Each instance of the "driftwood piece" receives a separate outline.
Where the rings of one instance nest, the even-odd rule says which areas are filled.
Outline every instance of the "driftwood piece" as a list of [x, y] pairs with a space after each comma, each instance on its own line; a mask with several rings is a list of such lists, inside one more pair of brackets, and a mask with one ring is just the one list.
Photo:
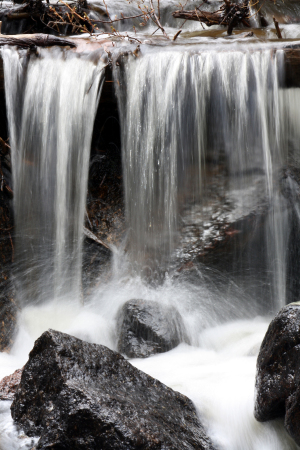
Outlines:
[[282, 39], [282, 36], [281, 31], [279, 27], [278, 21], [276, 19], [274, 15], [273, 17], [273, 21], [275, 26], [276, 32], [278, 39]]
[[176, 11], [172, 14], [174, 18], [177, 18], [187, 20], [191, 20], [200, 22], [204, 23], [208, 26], [216, 25], [221, 23], [223, 19], [223, 15], [221, 11], [211, 12], [207, 12], [195, 9], [195, 10], [190, 11], [180, 10]]
[[40, 34], [32, 34], [24, 35], [0, 35], [0, 47], [5, 45], [16, 46], [25, 48], [29, 48], [37, 46], [38, 47], [45, 47], [58, 45], [59, 46], [69, 46], [75, 49], [76, 45], [74, 42], [61, 38], [52, 35]]
[[244, 3], [240, 4], [231, 3], [229, 0], [225, 0], [224, 3], [219, 10], [213, 12], [205, 11], [201, 10], [197, 8], [191, 11], [181, 10], [176, 11], [172, 14], [174, 18], [177, 18], [185, 20], [191, 20], [200, 22], [206, 24], [208, 27], [214, 25], [222, 25], [228, 27], [227, 31], [228, 35], [232, 35], [233, 28], [241, 24], [249, 28], [250, 24], [248, 20], [249, 15], [248, 1], [246, 0]]

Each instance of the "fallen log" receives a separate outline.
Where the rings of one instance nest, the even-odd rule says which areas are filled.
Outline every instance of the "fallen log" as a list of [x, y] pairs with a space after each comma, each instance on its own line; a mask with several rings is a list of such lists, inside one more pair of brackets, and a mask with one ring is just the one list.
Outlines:
[[241, 5], [232, 3], [228, 0], [225, 0], [224, 4], [223, 4], [219, 10], [212, 12], [201, 10], [197, 8], [193, 10], [189, 11], [183, 10], [177, 10], [172, 14], [174, 18], [197, 21], [203, 23], [209, 27], [213, 25], [220, 25], [227, 26], [227, 34], [230, 35], [232, 34], [233, 28], [241, 24], [249, 28], [250, 24], [248, 18], [250, 14], [247, 0], [243, 3]]
[[0, 47], [5, 45], [22, 47], [23, 48], [41, 47], [56, 46], [54, 45], [63, 46], [68, 46], [74, 48], [77, 46], [74, 42], [58, 37], [52, 35], [42, 34], [28, 34], [26, 35], [0, 35]]
[[204, 23], [208, 26], [216, 25], [221, 23], [223, 18], [223, 15], [221, 11], [212, 12], [208, 12], [195, 9], [195, 10], [190, 11], [180, 10], [176, 11], [172, 14], [174, 18], [178, 18], [180, 19], [198, 21]]

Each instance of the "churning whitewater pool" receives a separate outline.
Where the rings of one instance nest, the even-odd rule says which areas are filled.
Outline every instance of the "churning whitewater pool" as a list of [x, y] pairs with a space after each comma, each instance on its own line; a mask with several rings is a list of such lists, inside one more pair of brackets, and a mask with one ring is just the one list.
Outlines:
[[[183, 317], [193, 345], [182, 344], [169, 352], [144, 359], [134, 359], [130, 362], [141, 370], [158, 379], [173, 389], [189, 397], [194, 403], [201, 419], [216, 447], [221, 450], [293, 450], [298, 448], [285, 431], [282, 419], [262, 424], [257, 422], [253, 415], [256, 360], [260, 345], [269, 324], [269, 319], [260, 317], [252, 319], [238, 319], [217, 325], [223, 312], [226, 317], [226, 294], [218, 306], [219, 314], [214, 316], [208, 308], [212, 298], [208, 289], [198, 288], [166, 281], [160, 288], [154, 289], [144, 284], [140, 278], [129, 278], [123, 277], [102, 285], [95, 293], [89, 303], [83, 307], [74, 305], [73, 299], [60, 299], [37, 307], [31, 306], [25, 307], [19, 318], [20, 328], [16, 342], [10, 354], [0, 353], [0, 378], [11, 373], [24, 365], [35, 340], [44, 330], [51, 328], [65, 332], [87, 341], [105, 345], [114, 350], [116, 349], [116, 323], [114, 318], [119, 307], [130, 298], [146, 298], [176, 305]], [[16, 430], [10, 415], [10, 402], [3, 400], [0, 404], [0, 449], [6, 450], [32, 448], [34, 442]], [[199, 295], [204, 300], [199, 305]], [[201, 315], [203, 320], [199, 326]], [[221, 306], [224, 301], [225, 309]]]

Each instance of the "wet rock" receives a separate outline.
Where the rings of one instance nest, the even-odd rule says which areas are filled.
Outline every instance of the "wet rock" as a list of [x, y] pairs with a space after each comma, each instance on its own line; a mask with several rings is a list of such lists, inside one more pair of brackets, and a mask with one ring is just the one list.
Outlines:
[[16, 332], [17, 318], [17, 313], [18, 309], [12, 296], [3, 294], [0, 298], [0, 352], [4, 351], [8, 352], [13, 344]]
[[117, 325], [118, 335], [118, 351], [126, 355], [131, 358], [139, 357], [144, 358], [156, 353], [166, 352], [174, 348], [182, 342], [190, 343], [189, 342], [183, 321], [179, 313], [174, 307], [162, 305], [157, 302], [138, 299], [133, 299], [126, 302], [118, 313]]
[[279, 312], [270, 325], [261, 346], [257, 362], [256, 389], [255, 416], [257, 420], [262, 422], [285, 416], [285, 426], [287, 430], [298, 444], [300, 444], [300, 345], [300, 302], [288, 305]]
[[288, 432], [298, 445], [300, 445], [300, 406], [299, 408], [300, 400], [300, 391], [299, 386], [294, 393], [287, 399], [286, 404], [285, 427]]
[[261, 346], [257, 361], [256, 390], [255, 416], [257, 420], [262, 421], [271, 420], [285, 415], [286, 401], [289, 396], [296, 390], [299, 379], [300, 357], [300, 304], [290, 304], [280, 311], [270, 324]]
[[13, 400], [16, 391], [20, 383], [23, 370], [23, 367], [22, 369], [18, 369], [12, 374], [3, 378], [0, 382], [0, 400]]
[[83, 242], [82, 274], [82, 284], [83, 292], [86, 296], [94, 286], [97, 279], [100, 273], [106, 271], [110, 268], [111, 255], [111, 251], [102, 245], [85, 236]]
[[[14, 293], [11, 284], [11, 274], [14, 257], [14, 246], [13, 241], [14, 229], [12, 203], [12, 197], [13, 193], [12, 188], [11, 165], [10, 150], [5, 140], [0, 137], [0, 351], [9, 351], [15, 334], [17, 307], [14, 301]], [[1, 93], [0, 91], [0, 136], [6, 136], [6, 131], [2, 124], [7, 120], [1, 120], [3, 117]], [[1, 77], [1, 69], [0, 71], [0, 79]]]
[[4, 164], [0, 149], [0, 293], [9, 285], [9, 281], [14, 255], [13, 235], [14, 227], [13, 220], [12, 201], [9, 190], [11, 190], [10, 181], [10, 174], [7, 168]]
[[87, 343], [66, 334], [50, 330], [41, 335], [35, 343], [23, 372], [20, 384], [11, 407], [12, 417], [24, 430], [28, 436], [41, 435], [37, 449], [99, 449], [116, 450], [187, 449], [207, 450], [213, 448], [200, 423], [192, 403], [188, 398], [174, 391], [148, 375], [135, 368], [119, 354], [114, 352], [103, 346]]
[[[246, 300], [253, 302], [253, 298], [257, 299], [255, 309], [264, 315], [269, 309], [269, 299], [272, 294], [270, 287], [273, 280], [268, 260], [269, 250], [267, 246], [266, 231], [268, 224], [269, 212], [273, 210], [266, 192], [266, 183], [265, 176], [258, 173], [248, 173], [231, 176], [223, 165], [213, 162], [206, 164], [205, 183], [203, 190], [203, 198], [200, 203], [190, 202], [185, 202], [185, 206], [181, 214], [180, 242], [176, 252], [177, 274], [179, 278], [195, 284], [204, 283], [201, 275], [205, 271], [210, 279], [213, 274], [221, 274], [226, 277], [228, 285], [237, 286], [244, 294], [251, 291], [251, 300]], [[214, 280], [214, 284], [219, 283], [217, 275]], [[225, 290], [221, 285], [218, 289]], [[241, 293], [236, 295], [241, 298]]]
[[287, 303], [292, 302], [295, 298], [299, 298], [300, 294], [300, 279], [299, 275], [300, 267], [300, 243], [299, 239], [300, 227], [299, 215], [300, 199], [300, 168], [290, 165], [283, 168], [280, 179], [281, 192], [286, 201], [287, 209], [288, 213], [289, 233], [286, 253], [287, 257], [286, 268], [286, 291]]

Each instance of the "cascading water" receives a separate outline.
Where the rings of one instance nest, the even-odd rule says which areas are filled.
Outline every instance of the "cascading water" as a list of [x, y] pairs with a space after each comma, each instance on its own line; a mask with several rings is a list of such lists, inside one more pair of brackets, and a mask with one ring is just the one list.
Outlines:
[[15, 255], [17, 260], [16, 279], [19, 301], [32, 303], [66, 295], [80, 299], [82, 227], [84, 218], [90, 149], [94, 120], [104, 77], [104, 63], [100, 60], [96, 63], [90, 58], [79, 58], [75, 55], [67, 55], [62, 50], [41, 51], [38, 56], [29, 60], [25, 52], [21, 53], [15, 50], [5, 49], [2, 53], [4, 62], [6, 97], [12, 154], [12, 160], [14, 187], [14, 205], [16, 229]]
[[[249, 320], [261, 312], [255, 284], [260, 275], [259, 259], [265, 259], [266, 312], [274, 311], [284, 304], [285, 286], [286, 243], [289, 226], [287, 206], [277, 187], [277, 172], [299, 141], [300, 128], [294, 110], [299, 94], [281, 89], [282, 51], [225, 44], [218, 48], [191, 46], [167, 48], [142, 46], [140, 55], [114, 67], [115, 85], [118, 96], [121, 123], [126, 213], [128, 228], [128, 255], [116, 250], [113, 259], [113, 273], [110, 280], [101, 280], [84, 307], [75, 301], [71, 305], [64, 301], [25, 306], [20, 315], [18, 337], [10, 355], [1, 354], [1, 375], [6, 375], [24, 364], [34, 340], [48, 327], [59, 329], [83, 339], [116, 348], [115, 317], [120, 306], [131, 298], [141, 298], [174, 305], [182, 315], [190, 335], [191, 345], [182, 344], [172, 351], [143, 360], [132, 360], [134, 364], [192, 399], [215, 444], [222, 450], [293, 450], [298, 448], [285, 433], [282, 421], [258, 425], [253, 416], [255, 361], [268, 321], [259, 317]], [[18, 267], [16, 278], [21, 299], [50, 300], [67, 292], [78, 297], [80, 274], [80, 244], [86, 186], [88, 153], [102, 75], [102, 63], [95, 64], [91, 58], [62, 57], [63, 52], [42, 51], [39, 58], [20, 57], [16, 51], [4, 50], [7, 105], [13, 155]], [[249, 283], [245, 283], [233, 272], [222, 274], [220, 270], [206, 270], [200, 265], [195, 268], [197, 283], [172, 272], [174, 262], [182, 257], [186, 240], [194, 240], [192, 233], [182, 236], [182, 230], [196, 228], [195, 218], [213, 212], [214, 191], [210, 192], [207, 164], [209, 158], [226, 166], [226, 197], [239, 199], [242, 212], [247, 202], [256, 205], [257, 183], [269, 211], [263, 226], [262, 251], [251, 261], [254, 252], [233, 252], [234, 268], [241, 264]], [[6, 450], [25, 448], [18, 438], [5, 406], [0, 404], [1, 446]], [[161, 282], [148, 284], [143, 276], [148, 269], [165, 274]]]
[[[262, 188], [266, 199], [272, 204], [274, 199], [273, 175], [287, 158], [286, 127], [293, 115], [286, 97], [279, 88], [283, 74], [283, 54], [281, 50], [245, 51], [240, 50], [230, 51], [225, 45], [217, 51], [193, 46], [193, 51], [180, 48], [172, 50], [162, 49], [158, 55], [156, 50], [150, 50], [141, 58], [131, 57], [124, 67], [116, 66], [115, 72], [122, 122], [124, 178], [127, 220], [131, 236], [132, 258], [140, 268], [148, 267], [153, 268], [153, 261], [166, 268], [180, 240], [179, 229], [184, 217], [186, 205], [202, 204], [201, 195], [205, 181], [205, 158], [210, 157], [217, 160], [225, 157], [236, 191], [249, 190], [257, 181], [257, 175], [261, 174], [264, 180]], [[278, 286], [274, 288], [272, 294], [275, 299], [275, 309], [285, 302], [282, 292], [283, 280], [279, 281], [282, 270], [281, 260], [283, 251], [280, 245], [284, 231], [279, 229], [278, 218], [270, 215], [265, 238], [270, 240], [267, 271], [273, 274]], [[287, 117], [287, 122], [281, 121], [280, 117]]]

